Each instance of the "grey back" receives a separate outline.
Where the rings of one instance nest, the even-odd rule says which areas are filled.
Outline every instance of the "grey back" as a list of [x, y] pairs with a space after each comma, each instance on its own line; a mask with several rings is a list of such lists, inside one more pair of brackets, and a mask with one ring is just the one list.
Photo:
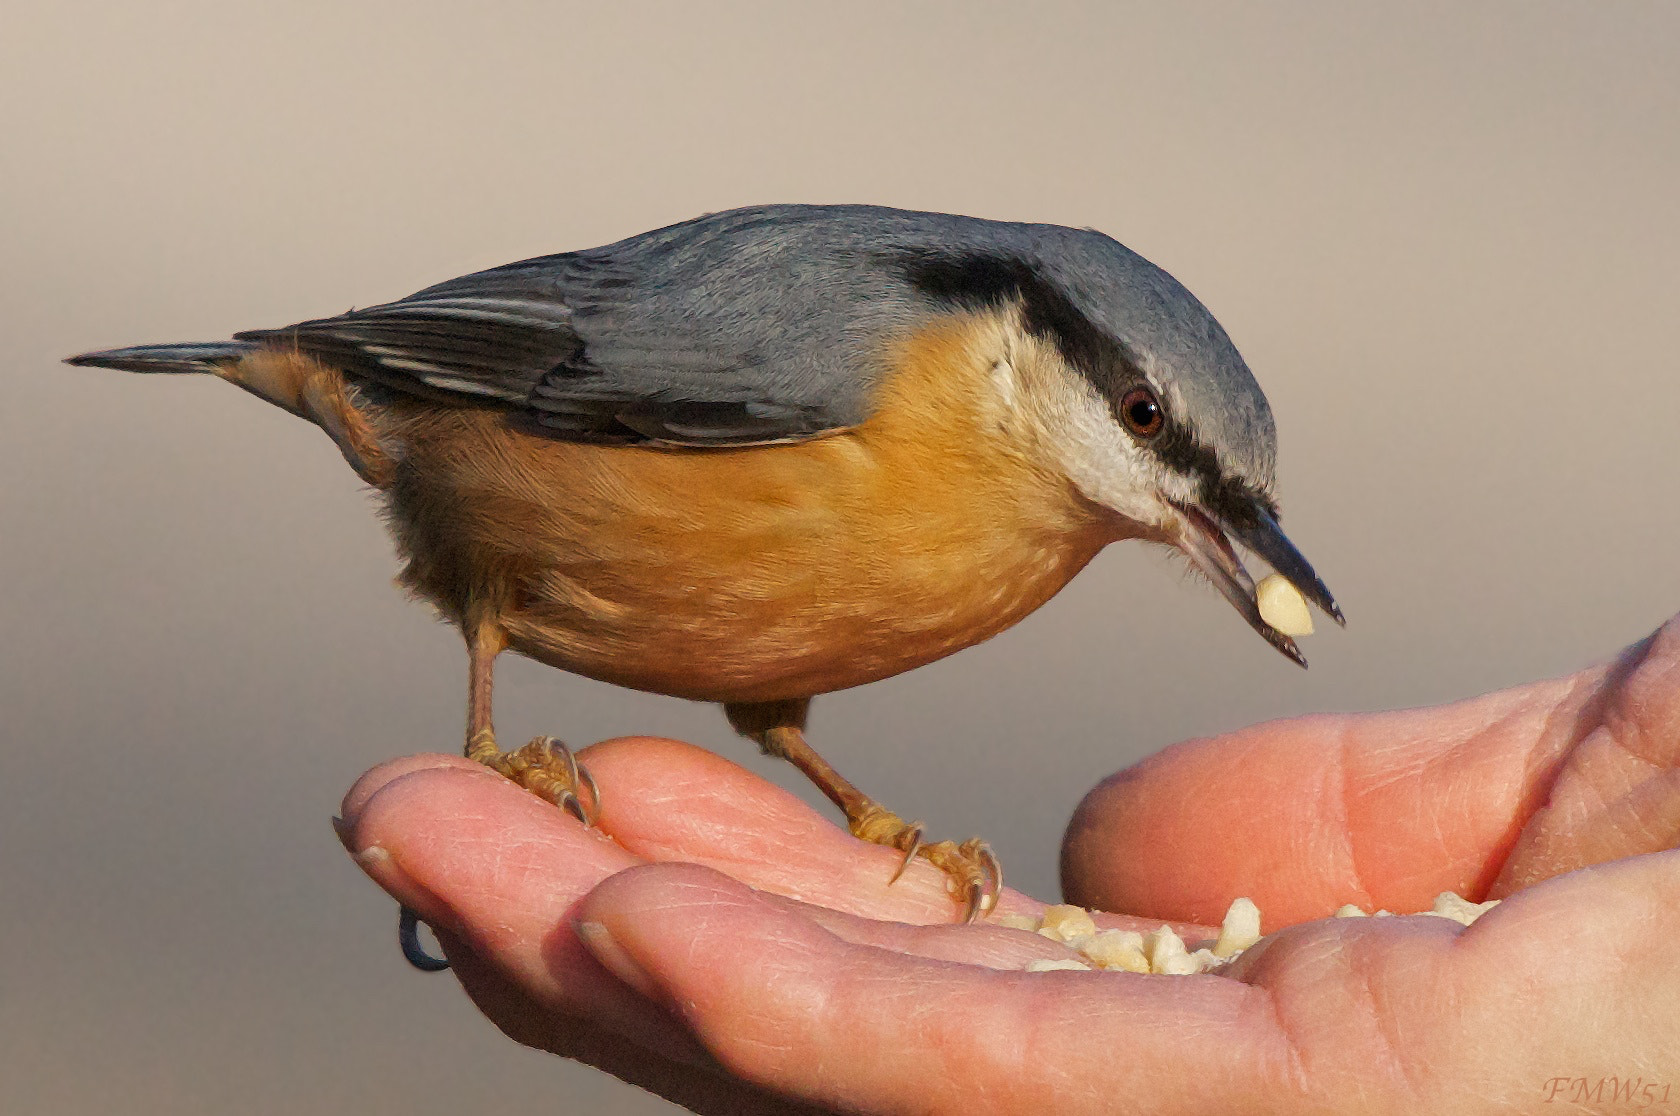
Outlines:
[[772, 205], [715, 213], [598, 248], [534, 258], [440, 283], [396, 302], [279, 329], [238, 334], [239, 339], [292, 344], [394, 389], [446, 401], [513, 408], [558, 438], [733, 446], [796, 439], [857, 424], [868, 417], [889, 342], [951, 307], [909, 279], [910, 260], [996, 258], [1023, 262], [1060, 290], [1089, 322], [1177, 388], [1207, 438], [1226, 447], [1252, 445], [1260, 460], [1242, 463], [1270, 474], [1271, 419], [1262, 395], [1224, 331], [1200, 303], [1166, 273], [1097, 231], [860, 206]]

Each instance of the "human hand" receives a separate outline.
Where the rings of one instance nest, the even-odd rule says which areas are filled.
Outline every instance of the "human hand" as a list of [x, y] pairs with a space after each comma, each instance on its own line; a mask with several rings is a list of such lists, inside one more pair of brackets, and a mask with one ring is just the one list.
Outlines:
[[[1680, 886], [1680, 617], [1610, 665], [1432, 710], [1294, 719], [1175, 747], [1103, 783], [1079, 807], [1063, 852], [1069, 901], [1150, 916], [1100, 918], [1101, 925], [1151, 929], [1163, 919], [1212, 922], [1237, 894], [1254, 898], [1272, 935], [1215, 976], [1145, 976], [1115, 972], [1020, 972], [1029, 959], [1075, 956], [1058, 942], [992, 924], [954, 925], [941, 874], [918, 863], [889, 888], [897, 854], [853, 840], [796, 799], [715, 755], [671, 741], [626, 738], [583, 753], [604, 792], [598, 832], [464, 760], [419, 755], [366, 774], [344, 802], [343, 839], [375, 881], [432, 925], [474, 1002], [515, 1040], [593, 1063], [702, 1112], [1220, 1112], [1565, 1110], [1598, 1085], [1587, 1110], [1680, 1103], [1680, 965], [1674, 961]], [[1324, 920], [1342, 902], [1416, 911], [1444, 890], [1506, 899], [1468, 929], [1435, 917]], [[1008, 890], [999, 909], [1034, 914], [1042, 905]], [[1611, 1077], [1642, 1091], [1617, 1105]]]

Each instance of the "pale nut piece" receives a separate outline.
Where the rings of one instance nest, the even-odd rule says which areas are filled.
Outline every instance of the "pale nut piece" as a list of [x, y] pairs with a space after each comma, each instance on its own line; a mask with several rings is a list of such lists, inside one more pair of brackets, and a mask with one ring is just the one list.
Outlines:
[[1141, 974], [1151, 973], [1150, 963], [1141, 950], [1131, 950], [1129, 951], [1118, 951], [1108, 956], [1107, 962], [1099, 967], [1113, 971], [1122, 971]]
[[1314, 627], [1312, 617], [1305, 599], [1295, 587], [1281, 575], [1274, 573], [1262, 579], [1256, 587], [1256, 601], [1261, 618], [1274, 629], [1289, 637], [1313, 635]]
[[1152, 966], [1152, 971], [1157, 974], [1182, 976], [1196, 974], [1202, 971], [1201, 964], [1194, 954], [1180, 953], [1165, 956]]
[[1046, 908], [1038, 933], [1051, 939], [1066, 942], [1082, 936], [1095, 934], [1097, 928], [1088, 911], [1080, 907], [1064, 904], [1058, 904]]
[[1160, 973], [1173, 971], [1169, 966], [1178, 964], [1172, 959], [1188, 957], [1188, 953], [1182, 940], [1171, 927], [1164, 924], [1144, 937], [1144, 953], [1149, 961], [1152, 972]]
[[1024, 970], [1028, 972], [1040, 972], [1066, 970], [1091, 971], [1091, 966], [1081, 961], [1073, 959], [1035, 959], [1028, 962]]
[[1334, 918], [1369, 917], [1366, 911], [1354, 904], [1345, 904], [1334, 912]]
[[1189, 954], [1192, 961], [1196, 963], [1198, 972], [1208, 972], [1222, 967], [1231, 959], [1218, 957], [1212, 950], [1203, 948], [1195, 950]]
[[1471, 925], [1475, 920], [1498, 903], [1498, 899], [1476, 904], [1450, 891], [1442, 893], [1436, 897], [1432, 909], [1426, 913], [1451, 919], [1467, 926]]
[[1136, 931], [1110, 929], [1076, 939], [1069, 943], [1093, 963], [1102, 969], [1117, 969], [1134, 972], [1150, 972], [1149, 963], [1143, 952], [1144, 936]]
[[1032, 932], [1038, 931], [1041, 925], [1041, 919], [1032, 916], [1006, 912], [995, 915], [989, 920], [993, 925]]
[[1219, 936], [1212, 948], [1212, 955], [1222, 959], [1227, 959], [1248, 948], [1261, 938], [1261, 919], [1259, 910], [1252, 900], [1246, 897], [1240, 897], [1232, 902], [1223, 920]]

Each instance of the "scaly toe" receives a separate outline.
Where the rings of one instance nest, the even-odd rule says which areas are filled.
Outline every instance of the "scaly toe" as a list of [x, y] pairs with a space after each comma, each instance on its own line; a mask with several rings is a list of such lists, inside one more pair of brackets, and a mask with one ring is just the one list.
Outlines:
[[995, 906], [1002, 887], [1002, 873], [1001, 864], [985, 842], [975, 838], [958, 845], [950, 840], [920, 848], [919, 855], [946, 874], [948, 886], [963, 904], [963, 922], [972, 923]]
[[593, 826], [599, 814], [601, 798], [598, 784], [567, 746], [550, 736], [539, 736], [512, 752], [486, 755], [483, 747], [469, 750], [469, 757], [478, 760], [526, 790], [569, 812], [586, 826]]

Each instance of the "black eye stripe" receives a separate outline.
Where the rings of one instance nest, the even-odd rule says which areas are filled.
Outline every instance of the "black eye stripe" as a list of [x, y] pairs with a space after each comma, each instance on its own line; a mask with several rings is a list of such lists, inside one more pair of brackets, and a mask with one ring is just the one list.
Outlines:
[[1087, 318], [1062, 288], [1040, 272], [1032, 262], [1015, 256], [983, 254], [945, 255], [923, 252], [904, 252], [895, 257], [909, 282], [920, 292], [946, 304], [973, 310], [986, 310], [1018, 302], [1025, 330], [1054, 344], [1068, 364], [1084, 376], [1113, 407], [1126, 390], [1144, 383], [1143, 374], [1123, 344]]
[[1251, 521], [1256, 508], [1264, 511], [1275, 520], [1279, 518], [1277, 503], [1269, 494], [1248, 481], [1226, 472], [1213, 449], [1202, 441], [1187, 424], [1167, 414], [1160, 433], [1148, 443], [1148, 449], [1166, 466], [1195, 481], [1199, 495], [1199, 501], [1204, 510], [1228, 523], [1241, 524]]
[[[1055, 345], [1062, 357], [1108, 401], [1117, 422], [1129, 427], [1122, 401], [1132, 391], [1149, 385], [1134, 355], [1124, 345], [1085, 316], [1066, 293], [1029, 260], [1013, 255], [984, 253], [952, 254], [910, 250], [888, 254], [886, 259], [900, 267], [909, 284], [924, 295], [950, 306], [982, 311], [1019, 303], [1024, 328]], [[1147, 438], [1147, 449], [1172, 470], [1195, 479], [1207, 510], [1239, 520], [1258, 506], [1276, 518], [1276, 506], [1269, 496], [1245, 480], [1225, 474], [1217, 455], [1179, 415], [1173, 414], [1157, 396], [1161, 426]]]

